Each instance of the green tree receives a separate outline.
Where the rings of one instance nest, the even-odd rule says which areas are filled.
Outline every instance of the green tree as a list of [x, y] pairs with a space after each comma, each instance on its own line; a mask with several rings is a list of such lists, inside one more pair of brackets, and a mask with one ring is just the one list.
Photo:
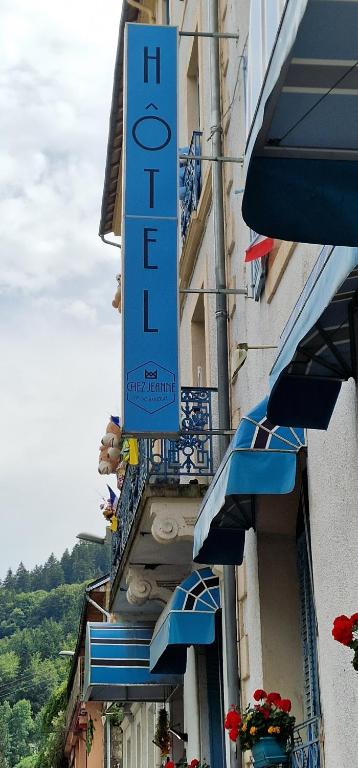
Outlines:
[[20, 700], [13, 705], [8, 723], [10, 739], [10, 765], [14, 766], [24, 757], [28, 755], [34, 726], [32, 716], [31, 705], [28, 700]]
[[64, 582], [64, 576], [62, 568], [60, 563], [57, 559], [53, 553], [52, 553], [45, 564], [43, 568], [43, 587], [47, 590], [51, 590], [55, 588]]
[[7, 588], [7, 589], [11, 589], [15, 587], [15, 580], [13, 572], [11, 568], [10, 568], [7, 573], [3, 583], [3, 586]]
[[27, 592], [31, 587], [31, 577], [28, 571], [24, 565], [21, 561], [18, 567], [14, 578], [17, 590], [23, 592]]
[[10, 744], [9, 721], [11, 713], [11, 708], [8, 702], [6, 700], [0, 707], [0, 768], [9, 768], [9, 764], [8, 759], [10, 756]]
[[[23, 758], [14, 767], [15, 768], [40, 768], [38, 761], [38, 756], [35, 754]], [[1, 762], [0, 765], [1, 767]]]
[[13, 651], [9, 651], [0, 655], [0, 680], [1, 690], [4, 690], [4, 686], [9, 684], [17, 675], [19, 670], [20, 663], [17, 654]]

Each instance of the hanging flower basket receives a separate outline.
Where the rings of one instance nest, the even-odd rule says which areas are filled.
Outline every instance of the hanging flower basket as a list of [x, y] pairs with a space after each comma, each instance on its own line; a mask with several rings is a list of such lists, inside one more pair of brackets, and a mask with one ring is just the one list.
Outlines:
[[349, 617], [343, 615], [336, 617], [333, 624], [332, 634], [335, 640], [350, 648], [355, 652], [351, 663], [356, 671], [358, 671], [358, 612]]
[[260, 738], [258, 742], [252, 745], [252, 754], [254, 761], [255, 768], [269, 768], [276, 765], [286, 765], [288, 762], [288, 755], [282, 743], [274, 736], [265, 736]]
[[284, 765], [288, 763], [287, 745], [291, 743], [295, 718], [290, 715], [291, 703], [290, 699], [282, 699], [278, 692], [267, 693], [259, 688], [253, 695], [255, 704], [249, 704], [241, 715], [233, 705], [226, 716], [224, 726], [228, 730], [230, 739], [235, 742], [239, 740], [242, 751], [252, 750], [253, 757], [255, 762], [255, 768], [266, 768], [280, 764]]
[[169, 723], [168, 714], [165, 708], [160, 708], [158, 715], [154, 740], [153, 740], [156, 745], [160, 748], [162, 757], [166, 757], [170, 754], [171, 750], [171, 735], [169, 729]]

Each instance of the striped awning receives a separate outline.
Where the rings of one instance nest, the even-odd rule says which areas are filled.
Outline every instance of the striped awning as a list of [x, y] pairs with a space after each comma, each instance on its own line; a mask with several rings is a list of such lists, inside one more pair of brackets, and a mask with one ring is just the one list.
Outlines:
[[185, 672], [187, 657], [187, 648], [192, 645], [203, 645], [212, 644], [215, 639], [215, 615], [220, 606], [220, 599], [219, 578], [215, 576], [210, 568], [204, 568], [193, 572], [176, 588], [170, 601], [157, 622], [150, 647], [150, 667], [153, 672], [181, 674]]
[[84, 700], [133, 702], [142, 701], [164, 701], [171, 689], [182, 682], [182, 677], [178, 676], [159, 675], [151, 674], [149, 666], [149, 653], [153, 630], [153, 626], [103, 623], [87, 623], [84, 684]]
[[267, 416], [267, 397], [242, 419], [225, 456], [203, 500], [195, 527], [194, 536], [194, 561], [201, 563], [241, 565], [243, 558], [246, 531], [254, 525], [254, 496], [261, 494], [286, 494], [293, 491], [295, 484], [297, 455], [305, 445], [305, 435], [302, 429], [290, 427], [274, 426]]
[[243, 217], [252, 230], [264, 235], [290, 241], [355, 246], [358, 242], [358, 219], [356, 212], [358, 177], [358, 57], [357, 52], [358, 0], [287, 0], [249, 135], [246, 151], [247, 180], [243, 200]]
[[279, 351], [270, 376], [271, 392], [268, 404], [268, 416], [284, 425], [289, 423], [293, 417], [298, 425], [320, 429], [327, 429], [343, 381], [356, 376], [357, 369], [358, 309], [358, 248], [324, 247], [285, 328], [280, 340]]

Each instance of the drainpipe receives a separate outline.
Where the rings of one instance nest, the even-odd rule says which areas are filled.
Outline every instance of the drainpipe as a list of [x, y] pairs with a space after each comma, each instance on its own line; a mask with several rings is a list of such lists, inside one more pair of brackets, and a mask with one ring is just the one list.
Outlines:
[[[227, 700], [229, 704], [240, 705], [239, 676], [236, 625], [236, 587], [235, 566], [224, 566], [224, 601], [223, 622], [226, 657]], [[230, 413], [228, 360], [228, 323], [227, 300], [225, 293], [217, 292], [216, 297], [216, 305], [218, 400], [219, 430], [228, 430], [231, 424]], [[212, 162], [212, 194], [213, 198], [215, 270], [216, 289], [226, 289], [226, 281], [224, 214], [222, 162]], [[216, 35], [210, 39], [211, 73], [211, 129], [212, 157], [223, 157], [221, 117], [219, 40]], [[219, 30], [218, 19], [218, 0], [209, 0], [209, 32], [218, 34]], [[234, 743], [230, 748], [230, 768], [241, 765], [241, 754], [236, 752]], [[222, 433], [219, 438], [220, 460], [228, 447], [228, 437]]]

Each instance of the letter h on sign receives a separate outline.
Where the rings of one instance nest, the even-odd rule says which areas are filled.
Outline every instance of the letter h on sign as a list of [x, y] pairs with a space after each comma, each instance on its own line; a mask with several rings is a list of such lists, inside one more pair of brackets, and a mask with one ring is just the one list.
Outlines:
[[177, 29], [173, 27], [159, 27], [152, 25], [126, 24], [125, 126], [123, 254], [123, 428], [126, 433], [139, 436], [177, 435], [179, 430], [178, 321], [177, 229], [178, 221], [177, 61]]

